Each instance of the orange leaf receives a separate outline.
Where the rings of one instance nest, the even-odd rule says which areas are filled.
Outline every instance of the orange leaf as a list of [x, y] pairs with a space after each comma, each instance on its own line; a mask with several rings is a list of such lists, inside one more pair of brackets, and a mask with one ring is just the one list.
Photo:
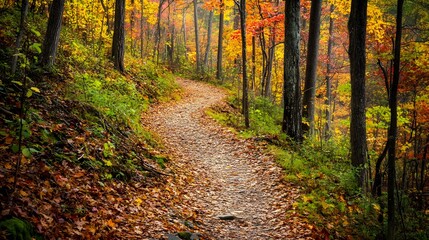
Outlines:
[[5, 169], [9, 169], [8, 170], [12, 169], [12, 165], [9, 163], [7, 163], [4, 165]]
[[116, 224], [111, 218], [106, 224], [108, 224], [106, 225], [112, 228], [115, 228]]
[[79, 178], [85, 175], [85, 172], [81, 171], [79, 172], [78, 172], [73, 175], [75, 178]]

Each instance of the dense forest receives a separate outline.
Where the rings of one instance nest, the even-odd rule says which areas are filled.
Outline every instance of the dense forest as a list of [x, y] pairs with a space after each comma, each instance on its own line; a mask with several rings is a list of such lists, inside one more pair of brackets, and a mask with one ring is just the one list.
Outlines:
[[[197, 226], [199, 210], [182, 208], [176, 215], [186, 223], [168, 220], [167, 212], [180, 202], [187, 202], [183, 196], [188, 180], [173, 176], [182, 173], [160, 136], [144, 122], [153, 106], [174, 103], [185, 97], [183, 87], [175, 80], [184, 78], [211, 84], [228, 92], [225, 102], [208, 107], [203, 113], [239, 138], [260, 144], [282, 169], [282, 180], [299, 189], [299, 196], [279, 218], [293, 220], [296, 215], [311, 233], [308, 237], [314, 239], [429, 239], [429, 3], [425, 0], [288, 0], [284, 1], [234, 0], [102, 0], [96, 1], [74, 0], [0, 0], [0, 220], [0, 236], [9, 239], [127, 239], [164, 238], [166, 233], [202, 232], [202, 239], [216, 239]], [[179, 234], [179, 239], [196, 239], [191, 237]]]

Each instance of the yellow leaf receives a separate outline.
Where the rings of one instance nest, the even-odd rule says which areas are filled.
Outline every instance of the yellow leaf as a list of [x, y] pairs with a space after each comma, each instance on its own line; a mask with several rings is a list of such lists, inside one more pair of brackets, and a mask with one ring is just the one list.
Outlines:
[[381, 208], [379, 204], [373, 203], [372, 205], [375, 211], [376, 210], [378, 212], [380, 212]]
[[40, 93], [40, 90], [36, 87], [31, 87], [30, 89], [35, 92]]
[[112, 166], [112, 164], [110, 160], [103, 160], [106, 166]]
[[135, 198], [135, 202], [137, 206], [140, 206], [143, 201], [139, 198], [137, 198], [136, 200]]
[[19, 191], [21, 192], [19, 192], [22, 197], [27, 197], [29, 194], [22, 190]]

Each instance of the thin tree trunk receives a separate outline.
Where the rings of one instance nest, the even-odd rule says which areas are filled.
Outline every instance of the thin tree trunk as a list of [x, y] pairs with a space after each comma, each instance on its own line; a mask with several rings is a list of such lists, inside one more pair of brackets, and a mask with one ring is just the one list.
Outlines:
[[366, 58], [366, 34], [367, 12], [367, 0], [352, 0], [351, 11], [348, 24], [349, 34], [349, 48], [351, 83], [351, 117], [350, 130], [351, 152], [351, 161], [353, 166], [358, 169], [358, 174], [357, 178], [360, 186], [364, 191], [366, 175], [365, 164], [367, 161], [367, 150], [365, 104], [365, 80]]
[[308, 134], [313, 135], [315, 126], [314, 122], [315, 108], [316, 79], [317, 72], [318, 52], [319, 47], [320, 25], [321, 10], [322, 0], [312, 0], [311, 2], [310, 19], [309, 36], [307, 52], [307, 57], [306, 70], [304, 90], [303, 101], [303, 117], [306, 118], [309, 123], [309, 126], [305, 125], [306, 131], [310, 130]]
[[28, 10], [29, 3], [28, 0], [22, 0], [21, 7], [20, 25], [15, 44], [15, 49], [11, 64], [11, 70], [12, 76], [14, 73], [15, 75], [18, 58], [17, 54], [19, 53], [21, 46], [22, 40], [25, 34], [26, 29], [25, 28], [25, 23], [27, 18]]
[[135, 46], [134, 41], [133, 34], [135, 27], [135, 0], [131, 0], [131, 4], [132, 8], [130, 15], [130, 36], [129, 38], [131, 42], [131, 53], [134, 57], [135, 53]]
[[301, 109], [301, 84], [299, 68], [300, 53], [299, 49], [300, 31], [300, 0], [286, 0], [285, 19], [285, 38], [284, 59], [285, 57], [284, 66], [284, 84], [283, 88], [284, 110], [282, 125], [282, 131], [286, 133], [290, 138], [297, 142], [302, 141], [302, 133], [301, 124], [302, 120]]
[[334, 10], [334, 6], [332, 3], [330, 6], [329, 30], [328, 49], [327, 56], [326, 77], [325, 76], [326, 82], [326, 98], [325, 102], [326, 106], [326, 117], [325, 134], [325, 140], [329, 140], [331, 136], [332, 128], [332, 114], [331, 110], [332, 100], [332, 78], [331, 74], [332, 70], [332, 53], [333, 41], [334, 41], [333, 37], [334, 21], [332, 15]]
[[242, 74], [243, 84], [242, 107], [243, 113], [245, 120], [245, 128], [249, 128], [250, 124], [249, 119], [249, 115], [248, 94], [248, 89], [247, 68], [247, 56], [246, 58], [247, 52], [246, 31], [246, 0], [240, 0], [240, 25], [241, 29], [242, 49]]
[[404, 0], [398, 0], [397, 5], [396, 32], [394, 53], [393, 74], [393, 79], [390, 90], [390, 97], [389, 101], [390, 113], [390, 124], [388, 132], [388, 146], [389, 144], [388, 153], [388, 224], [387, 239], [391, 240], [395, 238], [395, 191], [396, 169], [395, 165], [396, 157], [396, 149], [397, 127], [397, 98], [398, 86], [400, 78], [400, 57], [402, 30], [402, 20], [403, 6]]
[[186, 19], [185, 17], [186, 9], [183, 9], [182, 20], [183, 37], [184, 51], [185, 59], [188, 60], [188, 52], [187, 47], [186, 43], [187, 45], [186, 23]]
[[221, 0], [221, 6], [219, 18], [219, 24], [218, 43], [217, 61], [217, 65], [216, 78], [219, 80], [223, 79], [222, 78], [222, 68], [223, 48], [223, 38], [224, 18], [224, 5], [223, 0]]
[[213, 11], [210, 11], [209, 14], [208, 27], [207, 40], [207, 44], [204, 59], [204, 67], [207, 69], [209, 69], [208, 63], [210, 50], [211, 44], [212, 34], [212, 30], [213, 14], [214, 16]]
[[115, 11], [114, 32], [112, 46], [112, 57], [114, 64], [115, 69], [119, 70], [123, 74], [125, 71], [124, 62], [125, 40], [125, 30], [124, 26], [125, 14], [125, 0], [116, 0], [115, 7]]
[[251, 84], [252, 82], [251, 88], [253, 92], [255, 92], [256, 80], [256, 38], [253, 34], [252, 36], [252, 68], [251, 72], [252, 76]]
[[42, 66], [49, 69], [53, 66], [55, 59], [59, 41], [60, 35], [61, 26], [65, 0], [54, 0], [51, 7], [49, 16], [47, 29], [42, 49], [42, 53], [41, 62]]
[[157, 64], [159, 64], [159, 54], [160, 50], [161, 32], [161, 20], [162, 6], [165, 0], [161, 0], [158, 7], [157, 18], [156, 28], [155, 39], [155, 46], [153, 52], [153, 57], [156, 61]]
[[140, 56], [143, 60], [144, 54], [144, 47], [143, 49], [144, 41], [144, 14], [143, 16], [144, 10], [144, 0], [141, 0], [141, 10], [140, 27]]
[[194, 10], [194, 28], [195, 36], [196, 54], [196, 71], [199, 72], [201, 71], [200, 56], [199, 36], [198, 19], [198, 11], [197, 0], [193, 0]]

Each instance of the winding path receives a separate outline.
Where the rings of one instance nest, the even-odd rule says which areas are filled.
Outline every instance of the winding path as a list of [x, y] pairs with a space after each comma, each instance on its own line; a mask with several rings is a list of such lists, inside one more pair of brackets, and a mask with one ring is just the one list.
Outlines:
[[[194, 180], [187, 182], [183, 191], [184, 207], [194, 208], [197, 215], [193, 224], [196, 230], [202, 233], [201, 239], [311, 239], [312, 232], [300, 218], [294, 214], [292, 204], [299, 195], [296, 187], [282, 181], [282, 170], [275, 164], [273, 159], [263, 151], [263, 143], [250, 140], [239, 139], [234, 134], [211, 119], [204, 114], [204, 109], [208, 107], [223, 101], [225, 94], [221, 89], [202, 83], [178, 78], [178, 82], [184, 90], [184, 97], [175, 104], [165, 104], [152, 109], [146, 122], [152, 130], [158, 134], [174, 159], [173, 163], [182, 169], [186, 169]], [[234, 218], [233, 220], [223, 220], [218, 217], [223, 216]]]

